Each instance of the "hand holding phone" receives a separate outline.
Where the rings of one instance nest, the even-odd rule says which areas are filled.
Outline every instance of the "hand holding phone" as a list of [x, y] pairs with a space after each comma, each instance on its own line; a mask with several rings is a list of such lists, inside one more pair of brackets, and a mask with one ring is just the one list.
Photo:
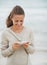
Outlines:
[[23, 45], [24, 48], [27, 48], [29, 44], [29, 42], [24, 42]]
[[20, 44], [16, 43], [15, 42], [12, 46], [13, 50], [19, 49], [20, 48]]

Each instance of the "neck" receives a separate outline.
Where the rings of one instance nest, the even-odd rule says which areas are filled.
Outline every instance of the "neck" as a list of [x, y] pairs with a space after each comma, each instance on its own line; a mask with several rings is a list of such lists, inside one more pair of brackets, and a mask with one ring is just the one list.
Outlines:
[[16, 30], [20, 30], [24, 27], [23, 26], [19, 27], [19, 28], [15, 26], [13, 26], [13, 29]]
[[12, 28], [12, 29], [15, 33], [15, 30], [17, 32], [21, 32], [22, 31], [24, 26], [22, 26], [18, 28], [17, 29], [14, 25]]

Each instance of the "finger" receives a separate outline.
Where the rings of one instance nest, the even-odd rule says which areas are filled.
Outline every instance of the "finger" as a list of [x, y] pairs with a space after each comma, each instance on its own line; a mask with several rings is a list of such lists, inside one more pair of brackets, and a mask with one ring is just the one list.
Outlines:
[[24, 44], [27, 45], [29, 44]]
[[15, 45], [18, 45], [18, 43], [15, 43]]
[[19, 44], [14, 44], [19, 46], [21, 45]]
[[21, 46], [17, 45], [15, 46], [19, 47]]
[[28, 44], [24, 45], [27, 46], [28, 46]]

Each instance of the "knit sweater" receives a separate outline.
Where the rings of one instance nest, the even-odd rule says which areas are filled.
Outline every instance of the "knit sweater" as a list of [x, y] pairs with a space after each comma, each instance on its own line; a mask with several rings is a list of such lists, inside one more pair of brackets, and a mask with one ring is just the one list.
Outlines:
[[[30, 64], [30, 60], [28, 60], [28, 57], [30, 53], [31, 55], [34, 51], [33, 40], [33, 35], [31, 30], [25, 27], [24, 28], [20, 33], [13, 32], [11, 29], [12, 28], [8, 28], [3, 31], [2, 36], [2, 38], [1, 41], [2, 39], [1, 46], [2, 44], [1, 53], [4, 57], [7, 57], [7, 64], [5, 65], [32, 65]], [[29, 46], [25, 49], [26, 48], [23, 48], [22, 44], [20, 48], [15, 50], [16, 51], [13, 50], [12, 45], [13, 44], [17, 42], [23, 42], [21, 41], [25, 41], [29, 42]]]

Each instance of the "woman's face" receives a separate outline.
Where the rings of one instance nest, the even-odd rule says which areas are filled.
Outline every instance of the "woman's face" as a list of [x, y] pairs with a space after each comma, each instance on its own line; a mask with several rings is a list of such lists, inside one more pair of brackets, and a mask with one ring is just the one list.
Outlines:
[[12, 19], [13, 23], [13, 25], [17, 27], [18, 28], [19, 28], [23, 25], [24, 15], [13, 15]]

